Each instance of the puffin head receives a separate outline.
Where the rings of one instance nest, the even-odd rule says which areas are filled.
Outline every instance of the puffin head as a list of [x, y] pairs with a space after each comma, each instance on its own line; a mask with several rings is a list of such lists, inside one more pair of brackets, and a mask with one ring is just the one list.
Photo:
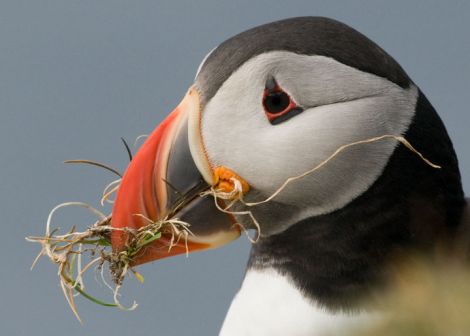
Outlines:
[[[395, 140], [388, 139], [349, 148], [314, 173], [290, 184], [271, 201], [249, 209], [259, 222], [261, 238], [253, 248], [250, 267], [275, 266], [295, 278], [302, 277], [303, 288], [311, 286], [315, 295], [331, 297], [331, 291], [320, 285], [331, 282], [326, 275], [336, 278], [336, 268], [345, 274], [357, 272], [353, 265], [364, 267], [357, 283], [375, 275], [370, 264], [379, 265], [391, 249], [404, 247], [419, 242], [432, 242], [442, 229], [456, 227], [464, 203], [456, 157], [443, 124], [430, 104], [396, 61], [368, 38], [342, 23], [322, 17], [301, 17], [271, 23], [248, 30], [225, 41], [209, 53], [199, 67], [193, 84], [180, 104], [149, 136], [127, 169], [119, 189], [112, 215], [112, 226], [137, 228], [146, 224], [144, 217], [154, 221], [171, 215], [191, 224], [187, 248], [183, 241], [168, 251], [167, 244], [170, 238], [164, 236], [145, 249], [134, 263], [138, 264], [185, 252], [218, 247], [240, 236], [239, 223], [248, 228], [254, 228], [249, 216], [224, 213], [218, 210], [211, 196], [199, 197], [200, 192], [229, 180], [224, 172], [234, 174], [247, 184], [245, 200], [255, 202], [269, 197], [290, 177], [302, 174], [323, 161], [342, 145], [387, 134], [404, 136], [426, 157], [443, 168], [433, 169]], [[118, 250], [125, 245], [126, 235], [120, 231], [113, 231], [113, 247]], [[311, 258], [313, 266], [298, 270], [303, 257]], [[236, 204], [233, 210], [246, 211], [245, 205]], [[314, 283], [303, 279], [305, 273]]]

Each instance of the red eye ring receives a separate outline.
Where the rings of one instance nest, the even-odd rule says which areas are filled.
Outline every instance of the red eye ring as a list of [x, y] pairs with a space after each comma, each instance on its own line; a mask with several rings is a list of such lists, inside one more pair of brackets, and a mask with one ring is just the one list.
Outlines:
[[263, 95], [263, 107], [266, 115], [268, 119], [271, 124], [277, 124], [291, 117], [286, 115], [293, 110], [300, 112], [301, 110], [290, 96], [290, 95], [277, 85], [271, 89], [266, 88]]

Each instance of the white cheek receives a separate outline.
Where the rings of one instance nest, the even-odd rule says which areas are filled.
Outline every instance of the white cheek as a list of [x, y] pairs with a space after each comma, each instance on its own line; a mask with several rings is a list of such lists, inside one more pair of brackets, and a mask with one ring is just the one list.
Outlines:
[[[229, 79], [207, 105], [203, 115], [202, 132], [209, 159], [214, 166], [224, 165], [232, 169], [249, 182], [253, 188], [267, 196], [274, 192], [288, 178], [302, 173], [314, 167], [331, 155], [338, 147], [352, 142], [386, 134], [401, 135], [406, 131], [413, 115], [417, 92], [415, 86], [405, 91], [383, 79], [349, 68], [347, 76], [362, 83], [370, 77], [380, 86], [381, 95], [312, 108], [285, 122], [274, 126], [268, 122], [261, 105], [261, 97], [264, 87], [267, 60], [260, 63], [250, 64], [243, 67]], [[343, 206], [362, 193], [379, 177], [396, 145], [396, 141], [386, 140], [348, 149], [315, 173], [290, 185], [275, 199], [279, 202], [300, 206], [306, 209], [306, 215], [316, 215], [332, 211]], [[321, 79], [317, 77], [311, 86], [313, 90]], [[283, 85], [290, 86], [285, 79]], [[332, 93], [325, 92], [324, 97]]]

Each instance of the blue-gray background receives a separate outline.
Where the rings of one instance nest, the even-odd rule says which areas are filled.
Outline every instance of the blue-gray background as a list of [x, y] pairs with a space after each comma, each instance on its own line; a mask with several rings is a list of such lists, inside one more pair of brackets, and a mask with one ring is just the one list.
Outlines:
[[[119, 139], [121, 135], [130, 141], [140, 134], [150, 132], [178, 102], [192, 82], [197, 66], [208, 51], [230, 36], [255, 25], [286, 17], [305, 15], [329, 16], [348, 23], [378, 43], [396, 58], [427, 95], [445, 121], [459, 154], [464, 184], [468, 192], [470, 181], [469, 124], [468, 104], [470, 84], [470, 2], [463, 1], [250, 1], [64, 1], [42, 1], [0, 0], [0, 182], [1, 237], [0, 250], [0, 335], [96, 335], [101, 334], [134, 335], [214, 335], [220, 327], [229, 304], [241, 283], [250, 243], [243, 239], [218, 250], [172, 258], [140, 267], [147, 281], [142, 286], [132, 279], [126, 283], [124, 301], [129, 302], [134, 298], [141, 304], [135, 312], [124, 312], [98, 306], [80, 299], [77, 304], [85, 324], [81, 326], [69, 310], [59, 289], [55, 269], [44, 258], [32, 273], [29, 268], [39, 246], [24, 242], [25, 235], [42, 233], [47, 214], [55, 204], [69, 200], [80, 200], [96, 204], [103, 185], [113, 179], [109, 173], [90, 167], [65, 166], [60, 162], [65, 159], [86, 158], [107, 162], [121, 170], [126, 167], [126, 155]], [[56, 219], [56, 223], [64, 226], [90, 222], [91, 217], [78, 210], [65, 210]], [[95, 293], [107, 294], [106, 290], [91, 286]]]

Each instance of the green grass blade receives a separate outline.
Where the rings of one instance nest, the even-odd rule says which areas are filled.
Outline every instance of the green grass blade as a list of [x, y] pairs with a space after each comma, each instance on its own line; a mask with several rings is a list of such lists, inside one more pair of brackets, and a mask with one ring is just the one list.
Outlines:
[[118, 305], [113, 303], [109, 303], [99, 300], [83, 291], [78, 283], [76, 283], [73, 287], [76, 291], [80, 293], [82, 296], [95, 303], [99, 305], [105, 306], [108, 307], [118, 307]]

